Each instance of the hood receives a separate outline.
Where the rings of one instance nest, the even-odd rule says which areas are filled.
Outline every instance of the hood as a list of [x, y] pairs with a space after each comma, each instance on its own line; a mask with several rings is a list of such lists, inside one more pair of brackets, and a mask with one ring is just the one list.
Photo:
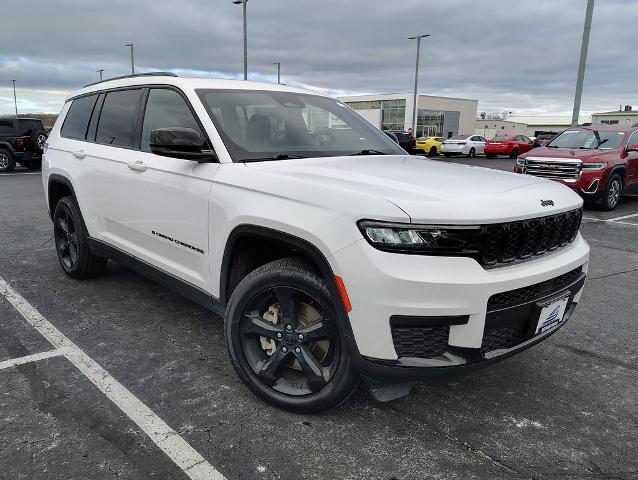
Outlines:
[[534, 149], [520, 156], [522, 158], [535, 157], [539, 158], [571, 160], [579, 159], [585, 162], [595, 162], [603, 160], [608, 157], [618, 158], [619, 149], [599, 150], [580, 149], [558, 148], [550, 148], [542, 146]]
[[[354, 193], [364, 196], [382, 198], [394, 204], [405, 212], [413, 223], [456, 223], [460, 224], [491, 223], [543, 216], [572, 209], [582, 205], [582, 199], [568, 188], [560, 184], [541, 178], [490, 169], [425, 159], [421, 157], [389, 156], [361, 156], [316, 158], [247, 163], [246, 167], [277, 177], [283, 192], [290, 183], [304, 183], [302, 192], [317, 188], [331, 192], [325, 203], [332, 203], [341, 198], [348, 198]], [[554, 207], [541, 206], [541, 201], [553, 200]], [[339, 192], [348, 193], [340, 198]]]

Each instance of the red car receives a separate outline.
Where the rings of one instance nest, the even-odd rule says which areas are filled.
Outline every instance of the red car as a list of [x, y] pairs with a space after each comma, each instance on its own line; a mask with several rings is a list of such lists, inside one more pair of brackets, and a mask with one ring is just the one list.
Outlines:
[[578, 192], [586, 199], [601, 200], [603, 208], [607, 210], [615, 209], [623, 192], [638, 191], [638, 127], [620, 127], [616, 125], [592, 125], [571, 128], [563, 132], [545, 146], [537, 148], [519, 157], [514, 168], [515, 172], [533, 175], [558, 181]]
[[512, 158], [517, 158], [519, 154], [527, 152], [535, 147], [532, 140], [524, 135], [508, 134], [500, 134], [495, 136], [492, 140], [488, 140], [485, 145], [485, 154], [487, 158], [493, 158], [498, 155], [506, 155]]

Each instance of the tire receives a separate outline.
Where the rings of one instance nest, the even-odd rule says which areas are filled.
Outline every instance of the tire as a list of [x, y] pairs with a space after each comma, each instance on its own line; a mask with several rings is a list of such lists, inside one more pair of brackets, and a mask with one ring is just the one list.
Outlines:
[[494, 154], [486, 154], [486, 156], [488, 159], [492, 159], [496, 157], [495, 156]]
[[510, 158], [515, 159], [518, 157], [520, 152], [519, 151], [517, 148], [514, 148], [511, 153], [510, 156]]
[[14, 170], [16, 165], [15, 159], [12, 153], [8, 150], [0, 149], [0, 172], [10, 172]]
[[437, 148], [434, 146], [430, 147], [429, 156], [437, 156], [438, 154]]
[[474, 147], [473, 147], [469, 150], [468, 154], [468, 158], [476, 158], [476, 151]]
[[618, 174], [613, 174], [609, 179], [605, 190], [601, 199], [602, 209], [608, 211], [612, 211], [617, 207], [621, 197], [623, 189], [623, 182], [621, 176]]
[[30, 136], [29, 143], [30, 149], [38, 153], [42, 154], [44, 150], [44, 144], [46, 141], [47, 137], [46, 133], [42, 130], [35, 130]]
[[91, 253], [87, 241], [88, 233], [79, 208], [71, 196], [61, 198], [55, 208], [53, 217], [54, 227], [54, 243], [60, 264], [67, 275], [77, 279], [90, 278], [95, 277], [103, 273], [106, 267], [108, 260]]
[[[349, 354], [338, 329], [334, 302], [322, 278], [308, 265], [299, 259], [285, 258], [263, 265], [246, 276], [233, 291], [224, 316], [224, 330], [226, 347], [233, 366], [241, 379], [254, 394], [276, 407], [299, 413], [313, 413], [333, 408], [344, 402], [355, 390], [359, 377], [352, 368]], [[289, 321], [285, 315], [290, 311], [295, 312]]]

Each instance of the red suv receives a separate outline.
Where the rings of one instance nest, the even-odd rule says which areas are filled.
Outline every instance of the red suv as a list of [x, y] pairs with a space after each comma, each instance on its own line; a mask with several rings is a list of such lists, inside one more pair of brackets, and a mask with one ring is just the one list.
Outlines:
[[638, 127], [627, 128], [604, 125], [592, 125], [571, 128], [563, 132], [546, 145], [518, 157], [514, 170], [516, 172], [552, 179], [560, 182], [580, 193], [586, 199], [601, 200], [603, 208], [607, 210], [614, 210], [619, 202], [621, 194], [630, 190], [638, 190]]
[[498, 155], [506, 155], [512, 158], [516, 158], [519, 154], [527, 152], [535, 147], [532, 140], [523, 135], [509, 134], [500, 134], [495, 136], [492, 140], [488, 140], [485, 145], [485, 155], [489, 158], [493, 158]]

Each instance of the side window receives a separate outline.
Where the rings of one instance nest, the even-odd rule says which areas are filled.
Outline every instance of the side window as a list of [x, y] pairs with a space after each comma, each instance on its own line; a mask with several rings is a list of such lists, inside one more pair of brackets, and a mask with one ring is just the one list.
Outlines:
[[638, 130], [631, 135], [631, 136], [628, 141], [627, 146], [630, 147], [638, 144]]
[[141, 88], [131, 90], [123, 90], [108, 92], [104, 101], [97, 129], [96, 142], [108, 145], [126, 147], [134, 147], [136, 143], [136, 130], [137, 114], [139, 102], [142, 92]]
[[90, 95], [83, 97], [77, 98], [73, 100], [65, 119], [61, 131], [62, 137], [84, 140], [95, 103], [97, 95]]
[[161, 128], [178, 127], [189, 128], [198, 132], [203, 139], [205, 138], [198, 124], [186, 102], [180, 94], [173, 90], [167, 89], [150, 89], [145, 114], [142, 132], [141, 149], [147, 152], [151, 151], [149, 146], [150, 134], [152, 130]]
[[0, 120], [0, 135], [14, 135], [14, 128], [13, 121], [11, 120]]

